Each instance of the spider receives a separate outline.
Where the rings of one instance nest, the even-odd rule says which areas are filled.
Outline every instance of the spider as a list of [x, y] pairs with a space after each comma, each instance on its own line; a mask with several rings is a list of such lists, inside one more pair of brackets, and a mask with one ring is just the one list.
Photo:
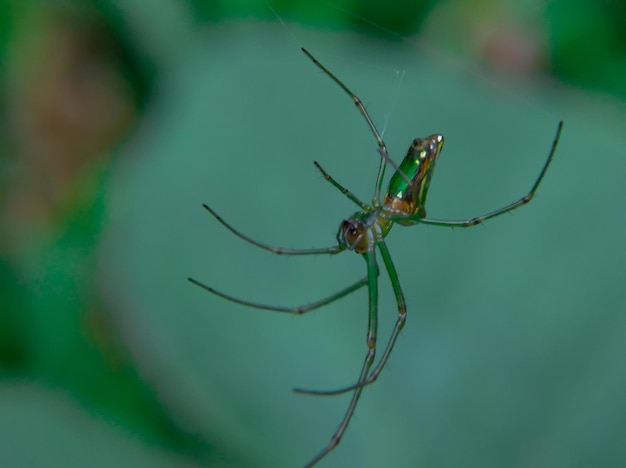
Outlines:
[[[331, 303], [360, 289], [367, 286], [369, 301], [369, 319], [366, 337], [367, 351], [357, 382], [343, 388], [329, 391], [294, 389], [297, 393], [320, 395], [334, 395], [352, 391], [352, 398], [340, 424], [325, 447], [307, 463], [307, 467], [313, 466], [338, 445], [348, 426], [364, 387], [376, 381], [388, 360], [401, 330], [405, 324], [407, 313], [406, 304], [396, 269], [385, 241], [386, 237], [395, 223], [404, 226], [420, 224], [455, 227], [474, 227], [486, 220], [514, 210], [531, 201], [553, 158], [564, 122], [559, 122], [550, 152], [539, 174], [527, 195], [501, 208], [479, 216], [462, 220], [445, 220], [426, 217], [425, 203], [436, 163], [443, 147], [444, 140], [442, 135], [436, 134], [413, 140], [403, 161], [398, 165], [390, 158], [384, 141], [360, 99], [341, 81], [305, 49], [301, 48], [307, 57], [341, 88], [351, 98], [375, 137], [381, 158], [372, 201], [370, 205], [364, 203], [327, 173], [318, 162], [313, 162], [325, 179], [359, 207], [358, 211], [340, 224], [337, 234], [337, 244], [327, 248], [305, 249], [293, 249], [274, 247], [255, 240], [237, 230], [225, 221], [207, 204], [202, 205], [218, 221], [235, 235], [247, 242], [278, 255], [333, 255], [349, 250], [361, 255], [366, 262], [367, 275], [330, 296], [309, 304], [296, 307], [284, 307], [260, 304], [240, 299], [221, 292], [193, 278], [187, 278], [193, 283], [210, 292], [227, 300], [253, 308], [289, 313], [300, 315]], [[376, 366], [371, 370], [376, 357], [378, 322], [378, 284], [379, 268], [377, 260], [377, 250], [391, 282], [397, 305], [398, 315], [393, 331]], [[381, 191], [386, 164], [391, 165], [395, 171], [390, 180], [387, 191], [381, 199]]]

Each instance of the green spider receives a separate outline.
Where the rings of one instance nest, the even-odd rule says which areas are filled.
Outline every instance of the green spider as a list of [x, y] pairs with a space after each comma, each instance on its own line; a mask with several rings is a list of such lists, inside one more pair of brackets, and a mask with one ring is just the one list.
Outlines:
[[[418, 223], [438, 226], [471, 227], [489, 219], [511, 211], [531, 201], [553, 158], [564, 122], [559, 122], [551, 149], [539, 175], [528, 194], [506, 206], [483, 215], [463, 220], [447, 220], [427, 218], [425, 206], [428, 191], [436, 163], [443, 146], [443, 135], [434, 134], [426, 138], [415, 138], [399, 167], [389, 158], [386, 145], [360, 99], [303, 47], [303, 52], [328, 76], [348, 94], [363, 116], [376, 139], [381, 157], [372, 203], [368, 206], [329, 175], [317, 162], [313, 162], [325, 179], [361, 208], [347, 220], [341, 222], [337, 235], [337, 245], [328, 248], [310, 249], [289, 249], [270, 246], [252, 239], [232, 227], [207, 205], [203, 205], [217, 220], [234, 234], [247, 242], [279, 255], [298, 255], [337, 254], [347, 249], [362, 255], [367, 265], [367, 275], [344, 289], [316, 302], [292, 308], [260, 304], [239, 299], [216, 290], [192, 278], [188, 278], [191, 282], [212, 293], [232, 302], [255, 308], [289, 313], [300, 315], [331, 303], [368, 285], [369, 299], [369, 319], [366, 340], [368, 350], [358, 380], [355, 384], [336, 390], [326, 391], [294, 389], [298, 393], [318, 395], [334, 395], [352, 391], [353, 395], [342, 421], [329, 442], [306, 466], [313, 466], [338, 445], [353, 415], [363, 388], [376, 380], [388, 360], [398, 336], [406, 321], [406, 303], [391, 256], [384, 240], [395, 222], [406, 227]], [[378, 249], [391, 282], [398, 308], [398, 318], [383, 354], [375, 368], [370, 372], [376, 353], [378, 314], [378, 279], [379, 271], [376, 255]], [[380, 196], [386, 164], [390, 164], [395, 170], [382, 202]]]

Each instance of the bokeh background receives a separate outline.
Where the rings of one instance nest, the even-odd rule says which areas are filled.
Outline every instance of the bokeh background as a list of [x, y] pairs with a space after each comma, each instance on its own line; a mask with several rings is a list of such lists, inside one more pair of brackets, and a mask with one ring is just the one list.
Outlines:
[[[302, 318], [245, 308], [209, 294], [185, 281], [189, 275], [243, 299], [278, 305], [298, 305], [326, 296], [364, 275], [364, 262], [351, 252], [334, 257], [280, 258], [237, 239], [200, 207], [204, 201], [251, 237], [274, 245], [305, 248], [331, 246], [338, 225], [355, 207], [322, 179], [311, 163], [315, 160], [365, 201], [371, 197], [378, 162], [375, 141], [349, 99], [298, 50], [306, 47], [361, 96], [384, 135], [393, 157], [399, 162], [413, 138], [439, 132], [447, 138], [427, 203], [430, 217], [468, 218], [511, 202], [528, 190], [548, 153], [559, 119], [566, 122], [555, 160], [533, 204], [471, 230], [428, 227], [394, 228], [387, 239], [409, 304], [409, 319], [380, 381], [366, 389], [342, 444], [319, 466], [366, 467], [527, 467], [620, 466], [626, 459], [626, 304], [624, 290], [626, 255], [626, 3], [615, 1], [568, 0], [333, 2], [156, 0], [0, 1], [1, 120], [0, 140], [0, 466], [300, 466], [325, 445], [344, 413], [350, 395], [327, 398], [293, 395], [291, 387], [330, 389], [353, 383], [365, 354], [367, 295], [362, 291]], [[380, 339], [384, 345], [397, 315], [387, 278], [381, 274]]]

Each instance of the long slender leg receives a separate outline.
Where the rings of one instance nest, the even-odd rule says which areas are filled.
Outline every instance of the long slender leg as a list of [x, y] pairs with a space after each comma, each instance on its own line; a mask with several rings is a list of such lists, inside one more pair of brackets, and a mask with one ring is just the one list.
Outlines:
[[334, 395], [344, 393], [362, 387], [375, 382], [389, 358], [400, 332], [404, 326], [406, 321], [407, 311], [406, 304], [397, 273], [388, 249], [383, 240], [377, 244], [390, 279], [396, 300], [399, 314], [393, 331], [383, 354], [377, 365], [368, 377], [364, 379], [360, 379], [356, 384], [336, 390], [324, 391], [303, 391], [298, 392], [317, 395]]
[[348, 198], [352, 201], [362, 209], [366, 211], [368, 210], [368, 207], [349, 190], [336, 181], [332, 176], [325, 171], [317, 161], [314, 161], [314, 164], [324, 177], [324, 178]]
[[563, 125], [562, 120], [558, 125], [557, 131], [549, 154], [538, 177], [527, 195], [512, 203], [502, 208], [493, 211], [470, 219], [460, 220], [446, 220], [427, 218], [420, 218], [419, 215], [405, 216], [388, 216], [388, 219], [395, 221], [411, 219], [423, 224], [453, 227], [471, 227], [479, 224], [486, 220], [514, 210], [530, 202], [544, 177], [553, 158], [559, 140]]
[[[378, 307], [378, 267], [376, 261], [375, 250], [373, 249], [363, 254], [367, 264], [368, 275], [369, 303], [369, 324], [367, 338], [368, 351], [359, 377], [359, 383], [367, 378], [371, 366], [375, 358], [376, 348], [377, 321]], [[343, 435], [349, 424], [354, 412], [363, 388], [362, 386], [358, 386], [355, 390], [347, 410], [342, 421], [327, 446], [314, 457], [305, 467], [312, 467], [339, 444]]]
[[[388, 155], [388, 151], [385, 143], [360, 99], [330, 71], [313, 57], [306, 49], [302, 48], [302, 50], [313, 62], [316, 65], [347, 93], [353, 101], [365, 119], [369, 127], [376, 138], [381, 154]], [[379, 196], [381, 191], [385, 168], [388, 157], [383, 156], [381, 159], [375, 187], [374, 200], [379, 201]]]
[[363, 278], [343, 289], [323, 299], [305, 305], [294, 307], [287, 307], [266, 305], [239, 299], [221, 292], [199, 281], [192, 278], [187, 278], [190, 282], [208, 291], [229, 301], [254, 308], [289, 313], [300, 315], [328, 304], [348, 295], [364, 286], [368, 283], [368, 276]]
[[308, 255], [327, 254], [334, 255], [344, 250], [344, 248], [338, 245], [327, 248], [309, 249], [290, 249], [270, 246], [250, 238], [234, 228], [220, 217], [214, 210], [204, 203], [203, 207], [208, 211], [224, 226], [234, 234], [245, 241], [263, 249], [279, 255]]

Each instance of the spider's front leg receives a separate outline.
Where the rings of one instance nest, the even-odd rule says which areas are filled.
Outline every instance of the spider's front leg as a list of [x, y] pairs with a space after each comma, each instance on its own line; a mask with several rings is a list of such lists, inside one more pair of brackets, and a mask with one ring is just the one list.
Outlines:
[[[398, 315], [394, 329], [379, 362], [372, 372], [367, 376], [362, 375], [358, 382], [352, 385], [338, 389], [332, 390], [311, 390], [295, 389], [294, 391], [300, 393], [323, 396], [337, 395], [344, 393], [363, 387], [372, 383], [377, 379], [388, 360], [399, 335], [404, 326], [406, 321], [407, 311], [406, 303], [396, 270], [387, 247], [384, 241], [380, 241], [376, 244], [381, 253], [387, 272], [389, 276], [397, 303]], [[368, 346], [372, 345], [371, 336], [371, 308], [370, 311], [370, 330], [368, 333]], [[374, 334], [373, 348], [375, 351], [375, 336]]]
[[[374, 361], [376, 353], [376, 344], [378, 317], [378, 267], [375, 252], [373, 244], [363, 255], [367, 263], [369, 299], [369, 321], [367, 337], [368, 350], [361, 371], [359, 378], [359, 383], [355, 386], [354, 393], [344, 417], [327, 446], [314, 457], [305, 467], [311, 467], [318, 462], [338, 445], [350, 422], [363, 389], [363, 385], [361, 383], [367, 380], [369, 371]], [[318, 393], [304, 390], [295, 390], [301, 393]]]

